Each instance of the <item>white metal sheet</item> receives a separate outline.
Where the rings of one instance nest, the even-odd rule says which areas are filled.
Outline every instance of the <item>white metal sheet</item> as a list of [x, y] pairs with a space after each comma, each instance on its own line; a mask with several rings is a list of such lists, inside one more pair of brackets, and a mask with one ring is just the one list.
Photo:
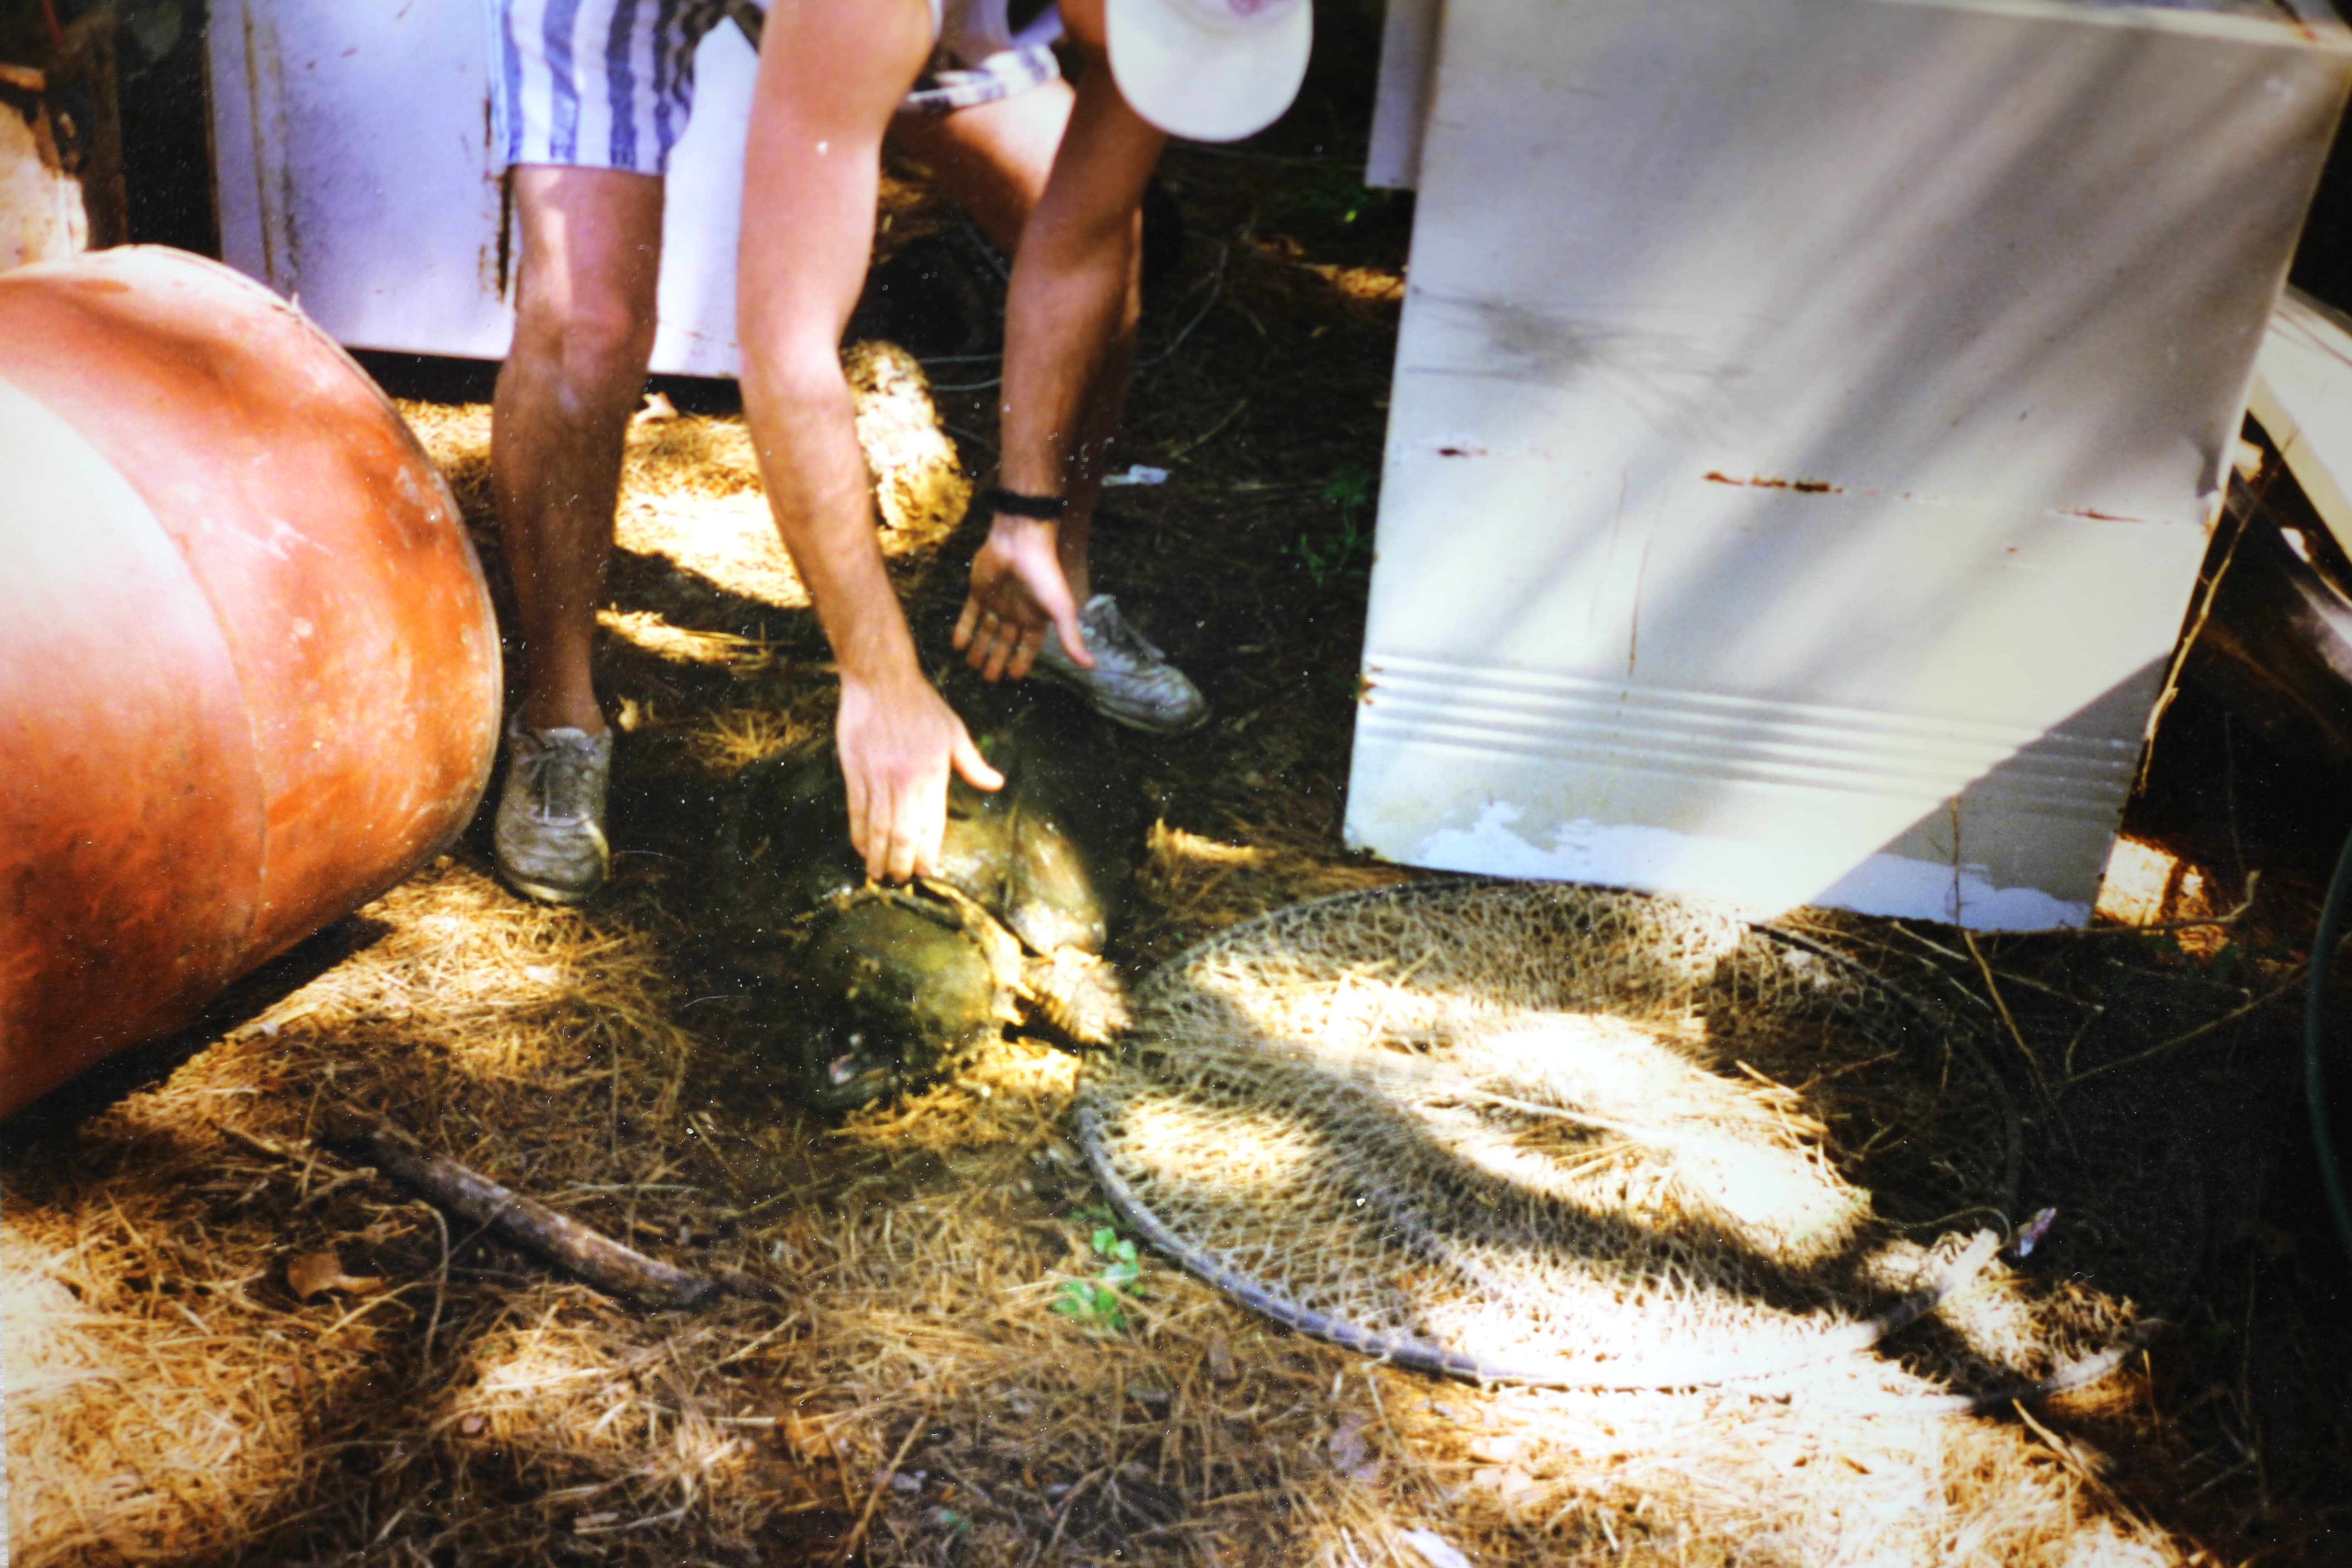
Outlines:
[[1810, 901], [2014, 929], [2086, 920], [2212, 517], [2259, 340], [2343, 100], [2348, 56], [2342, 28], [2206, 12], [2021, 0], [1564, 0], [1540, 8], [1456, 2], [1444, 18], [1390, 428], [1348, 819], [1351, 841], [1409, 863], [1707, 893], [1772, 910]]
[[[490, 149], [488, 34], [482, 0], [410, 0], [403, 5], [318, 5], [296, 0], [216, 0], [207, 26], [216, 181], [225, 259], [300, 304], [331, 334], [349, 346], [483, 358], [502, 358], [511, 338], [514, 238]], [[735, 374], [734, 275], [745, 135], [756, 57], [733, 26], [718, 27], [698, 52], [695, 114], [674, 155], [667, 189], [654, 370], [703, 375]]]

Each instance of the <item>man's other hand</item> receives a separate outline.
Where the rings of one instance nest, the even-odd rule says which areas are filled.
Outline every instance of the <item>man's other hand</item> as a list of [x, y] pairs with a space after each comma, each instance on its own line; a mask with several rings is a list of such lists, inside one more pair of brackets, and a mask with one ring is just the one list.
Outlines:
[[894, 882], [935, 873], [944, 829], [950, 766], [976, 788], [991, 791], [1003, 787], [1003, 777], [987, 763], [957, 715], [927, 682], [919, 677], [873, 683], [843, 679], [836, 729], [838, 751], [845, 784], [851, 839], [872, 878]]
[[972, 565], [969, 595], [953, 631], [953, 646], [991, 682], [1008, 673], [1015, 679], [1026, 677], [1048, 633], [1058, 635], [1066, 650], [1080, 667], [1092, 668], [1095, 661], [1085, 647], [1075, 597], [1057, 554], [1058, 531], [1053, 523], [1000, 513]]

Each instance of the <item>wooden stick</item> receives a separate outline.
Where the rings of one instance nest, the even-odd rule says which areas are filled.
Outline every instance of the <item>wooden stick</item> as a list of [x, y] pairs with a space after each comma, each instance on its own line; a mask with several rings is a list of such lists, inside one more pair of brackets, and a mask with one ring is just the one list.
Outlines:
[[2132, 1066], [2171, 1051], [2259, 1011], [2306, 986], [2306, 980], [2301, 975], [2200, 1026], [2131, 1055], [2088, 1068], [2066, 1079], [2067, 1088], [2116, 1068]]
[[835, 1553], [834, 1561], [836, 1564], [845, 1563], [862, 1543], [884, 1492], [888, 1489], [902, 1462], [930, 1418], [929, 1409], [925, 1408], [909, 1427], [891, 1459], [876, 1479], [862, 1510], [844, 1545]]
[[2000, 1016], [2031, 1070], [2034, 1083], [2046, 1104], [2052, 1100], [2050, 1086], [2038, 1058], [2023, 1036], [2000, 991], [1991, 967], [1976, 942], [1973, 932], [1964, 929], [1962, 934], [1965, 946], [1983, 976], [1988, 991]]
[[388, 1127], [354, 1122], [332, 1127], [329, 1141], [359, 1150], [377, 1169], [446, 1208], [554, 1263], [599, 1289], [657, 1308], [698, 1308], [726, 1293], [773, 1300], [773, 1291], [756, 1281], [740, 1278], [722, 1279], [681, 1269], [628, 1247], [539, 1202], [511, 1191], [450, 1159], [427, 1153], [404, 1134]]
[[[2169, 920], [2132, 926], [2084, 928], [2084, 934], [2145, 934], [2210, 927], [2227, 927], [2237, 923], [2253, 908], [2262, 871], [2258, 868], [2248, 872], [2244, 886], [2242, 900], [2234, 908], [2221, 916]], [[2071, 931], [2065, 934], [2079, 934]]]

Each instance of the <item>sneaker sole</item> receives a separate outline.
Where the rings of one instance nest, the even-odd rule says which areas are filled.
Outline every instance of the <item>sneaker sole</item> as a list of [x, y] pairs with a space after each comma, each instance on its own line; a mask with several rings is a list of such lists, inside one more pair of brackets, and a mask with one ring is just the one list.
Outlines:
[[500, 868], [501, 878], [514, 890], [541, 902], [562, 905], [575, 904], [588, 900], [605, 885], [603, 878], [588, 888], [567, 889], [515, 877]]
[[1113, 711], [1089, 703], [1090, 708], [1103, 717], [1123, 727], [1140, 732], [1164, 736], [1173, 736], [1191, 732], [1205, 725], [1213, 715], [1207, 709], [1191, 719], [1172, 723]]

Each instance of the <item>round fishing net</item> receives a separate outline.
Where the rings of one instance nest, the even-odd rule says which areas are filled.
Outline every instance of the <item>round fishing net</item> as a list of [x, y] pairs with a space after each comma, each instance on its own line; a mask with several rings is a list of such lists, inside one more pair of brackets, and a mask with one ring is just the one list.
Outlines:
[[1966, 1234], [2011, 1208], [2019, 1155], [2016, 1113], [1964, 1029], [1937, 1007], [1814, 943], [1701, 903], [1572, 885], [1451, 880], [1405, 884], [1292, 907], [1223, 931], [1164, 966], [1139, 986], [1128, 1040], [1087, 1065], [1077, 1102], [1081, 1143], [1129, 1224], [1195, 1273], [1291, 1326], [1433, 1372], [1559, 1385], [1662, 1387], [1762, 1376], [1864, 1346], [1930, 1308], [1993, 1254], [1994, 1233]]

